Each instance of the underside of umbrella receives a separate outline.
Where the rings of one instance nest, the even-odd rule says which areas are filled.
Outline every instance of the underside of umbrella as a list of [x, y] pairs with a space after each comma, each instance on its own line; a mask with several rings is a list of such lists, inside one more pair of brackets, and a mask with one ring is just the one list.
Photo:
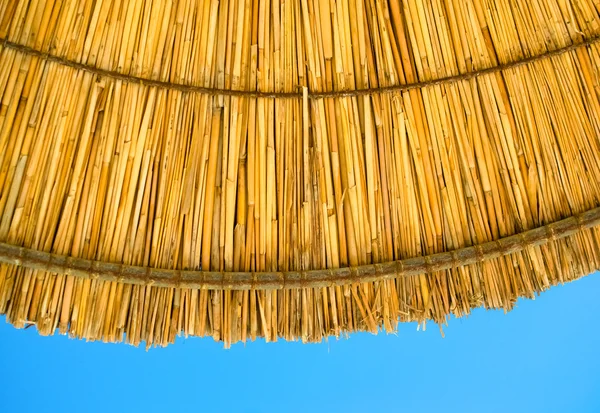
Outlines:
[[173, 342], [177, 335], [210, 336], [228, 345], [257, 338], [316, 341], [357, 331], [393, 331], [405, 321], [445, 323], [450, 315], [465, 316], [475, 307], [511, 310], [519, 297], [532, 297], [551, 286], [577, 279], [600, 267], [600, 4], [592, 0], [120, 0], [9, 0], [0, 2], [0, 313], [18, 328], [34, 324], [40, 334], [67, 333], [73, 337], [161, 346]]

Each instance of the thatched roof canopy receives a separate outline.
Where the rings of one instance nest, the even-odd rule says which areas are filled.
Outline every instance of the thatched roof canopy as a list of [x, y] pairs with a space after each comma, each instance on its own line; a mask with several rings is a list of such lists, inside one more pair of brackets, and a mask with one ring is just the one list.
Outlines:
[[177, 334], [207, 336], [230, 343], [263, 337], [317, 341], [355, 331], [392, 331], [403, 321], [444, 323], [450, 315], [465, 316], [475, 307], [511, 309], [518, 297], [529, 297], [556, 284], [574, 280], [600, 267], [600, 8], [593, 0], [432, 0], [165, 0], [151, 1], [83, 0], [76, 2], [10, 0], [0, 3], [0, 310], [17, 327], [35, 324], [41, 335], [57, 331], [86, 339], [167, 345]]

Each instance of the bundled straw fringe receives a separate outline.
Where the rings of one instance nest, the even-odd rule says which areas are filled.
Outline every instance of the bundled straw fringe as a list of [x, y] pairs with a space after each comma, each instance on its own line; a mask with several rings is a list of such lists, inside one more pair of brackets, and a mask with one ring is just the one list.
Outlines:
[[[0, 3], [0, 153], [0, 281], [0, 312], [18, 328], [34, 323], [42, 335], [58, 331], [86, 339], [166, 345], [178, 334], [210, 336], [227, 344], [258, 338], [314, 341], [355, 331], [395, 330], [399, 321], [446, 321], [448, 315], [464, 316], [474, 307], [511, 309], [518, 296], [531, 297], [555, 284], [574, 280], [600, 267], [597, 208], [600, 204], [600, 45], [599, 11], [592, 0], [478, 1], [295, 0], [81, 1], [71, 4], [20, 0]], [[258, 286], [228, 290], [237, 273], [285, 273], [348, 268], [349, 276], [341, 283]], [[546, 235], [541, 241], [502, 251], [479, 262], [457, 260], [442, 269], [432, 266], [433, 254], [479, 246], [543, 227]], [[221, 285], [152, 286], [152, 269], [201, 270], [222, 273]], [[145, 280], [121, 270], [116, 279], [101, 278], [93, 268], [76, 272], [76, 260], [148, 268]], [[376, 262], [399, 267], [365, 281], [356, 275]], [[424, 255], [424, 269], [405, 275], [399, 263]], [[552, 234], [564, 218], [578, 224], [558, 237]], [[59, 273], [51, 257], [71, 257]], [[48, 260], [43, 264], [10, 254], [34, 257], [37, 250]], [[265, 94], [236, 96], [219, 90], [260, 92]]]

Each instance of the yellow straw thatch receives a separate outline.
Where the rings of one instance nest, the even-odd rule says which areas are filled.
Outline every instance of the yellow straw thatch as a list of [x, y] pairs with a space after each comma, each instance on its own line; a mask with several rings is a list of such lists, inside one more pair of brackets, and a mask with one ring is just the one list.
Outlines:
[[17, 327], [35, 324], [40, 334], [65, 333], [86, 339], [167, 345], [179, 334], [213, 337], [227, 344], [256, 338], [316, 341], [354, 331], [394, 331], [399, 320], [444, 323], [449, 315], [464, 316], [474, 307], [511, 309], [516, 301], [600, 268], [600, 3], [590, 0], [134, 0], [5, 0], [0, 3], [0, 312]]

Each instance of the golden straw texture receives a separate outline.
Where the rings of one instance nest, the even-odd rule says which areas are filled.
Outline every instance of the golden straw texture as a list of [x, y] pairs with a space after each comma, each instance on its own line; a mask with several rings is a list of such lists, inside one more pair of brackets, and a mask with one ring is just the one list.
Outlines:
[[[58, 331], [85, 339], [166, 345], [178, 334], [208, 336], [229, 344], [263, 337], [316, 341], [354, 331], [395, 331], [399, 320], [444, 323], [449, 315], [464, 316], [474, 307], [512, 309], [516, 299], [583, 276], [600, 267], [600, 234], [596, 217], [600, 199], [600, 5], [591, 0], [429, 0], [329, 0], [165, 0], [151, 1], [83, 0], [72, 2], [8, 0], [0, 5], [0, 102], [0, 262], [0, 312], [17, 327], [34, 324], [42, 335]], [[221, 287], [188, 283], [152, 285], [151, 274], [159, 269], [222, 273]], [[236, 273], [273, 273], [274, 285], [228, 289]], [[348, 275], [342, 283], [308, 283], [300, 278], [314, 270]], [[78, 261], [117, 269], [107, 279], [93, 269], [76, 271]], [[297, 272], [299, 284], [278, 284], [278, 274]], [[421, 259], [421, 270], [404, 274], [403, 265]], [[437, 267], [434, 261], [444, 252], [449, 265]], [[214, 89], [265, 93], [242, 96]], [[144, 266], [147, 277], [127, 273]], [[484, 249], [495, 244], [499, 250], [486, 256]], [[465, 251], [472, 251], [472, 260], [458, 260]], [[540, 242], [527, 241], [529, 234], [540, 234]], [[567, 222], [570, 229], [554, 235]]]

